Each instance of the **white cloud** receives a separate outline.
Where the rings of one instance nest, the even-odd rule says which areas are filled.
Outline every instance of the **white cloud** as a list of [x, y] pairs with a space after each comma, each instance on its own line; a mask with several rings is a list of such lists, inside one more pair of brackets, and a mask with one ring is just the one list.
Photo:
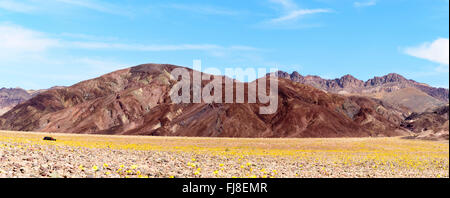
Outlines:
[[0, 9], [2, 9], [15, 12], [28, 13], [35, 10], [36, 9], [35, 7], [21, 2], [9, 0], [0, 0]]
[[164, 7], [176, 9], [181, 10], [203, 14], [210, 15], [226, 15], [230, 16], [234, 15], [238, 15], [240, 13], [237, 11], [212, 6], [204, 5], [196, 5], [188, 4], [190, 5], [180, 4], [171, 4], [164, 6]]
[[354, 7], [359, 8], [366, 7], [375, 6], [377, 2], [376, 0], [368, 0], [370, 1], [359, 2], [361, 1], [355, 2], [354, 3]]
[[127, 16], [131, 16], [133, 14], [130, 12], [126, 11], [126, 9], [117, 6], [112, 4], [100, 1], [92, 0], [56, 0], [57, 2], [89, 9], [100, 12], [111, 14]]
[[23, 13], [40, 12], [50, 12], [59, 11], [63, 9], [78, 7], [95, 11], [109, 14], [125, 16], [133, 16], [133, 12], [130, 11], [125, 7], [99, 0], [55, 0], [51, 1], [45, 0], [20, 0], [22, 1], [14, 0], [0, 0], [0, 9], [4, 9], [10, 11]]
[[294, 10], [298, 8], [298, 6], [291, 0], [269, 0], [273, 3], [280, 4], [284, 9], [289, 10]]
[[325, 9], [300, 9], [302, 10], [297, 10], [290, 12], [286, 15], [282, 16], [278, 18], [272, 19], [271, 22], [275, 23], [288, 21], [297, 19], [298, 18], [302, 16], [307, 15], [321, 13], [326, 13], [331, 12], [331, 10]]
[[113, 50], [136, 51], [181, 51], [192, 50], [196, 51], [200, 50], [213, 50], [222, 49], [223, 47], [217, 45], [207, 44], [192, 44], [170, 45], [152, 45], [130, 44], [116, 43], [94, 42], [80, 42], [66, 42], [62, 43], [62, 47], [69, 48], [75, 48], [95, 50]]
[[58, 35], [56, 35], [66, 38], [76, 39], [83, 40], [88, 40], [105, 41], [114, 41], [119, 39], [116, 37], [111, 37], [99, 36], [83, 34], [75, 33], [62, 33]]
[[9, 58], [32, 53], [42, 53], [46, 51], [51, 48], [59, 46], [59, 42], [57, 39], [53, 39], [49, 38], [43, 33], [23, 28], [22, 27], [9, 24], [0, 24], [0, 57], [4, 58], [9, 57]]
[[[0, 78], [0, 83], [4, 86], [25, 86], [28, 88], [45, 88], [45, 86], [62, 85], [69, 85], [73, 83], [100, 75], [129, 66], [139, 64], [139, 62], [123, 62], [117, 57], [97, 57], [92, 55], [91, 51], [100, 51], [113, 50], [121, 52], [124, 51], [161, 52], [190, 51], [200, 51], [210, 55], [216, 53], [222, 53], [222, 55], [246, 54], [240, 52], [249, 51], [258, 51], [254, 47], [239, 45], [224, 46], [211, 44], [174, 44], [176, 45], [132, 44], [107, 41], [100, 37], [103, 41], [95, 40], [96, 36], [92, 36], [83, 34], [72, 34], [68, 33], [58, 34], [49, 34], [29, 29], [13, 24], [0, 22], [0, 72], [4, 78]], [[83, 54], [74, 55], [71, 51], [75, 49], [83, 49]], [[7, 78], [13, 76], [14, 79], [26, 79], [15, 84]], [[25, 81], [30, 78], [35, 84]]]
[[439, 66], [435, 68], [435, 71], [439, 73], [448, 73], [449, 71], [449, 66], [447, 65], [439, 65]]
[[409, 54], [408, 55], [427, 60], [448, 66], [449, 64], [449, 39], [447, 38], [440, 38], [436, 40], [430, 43], [430, 42], [425, 43], [419, 46], [406, 48], [403, 53]]
[[270, 23], [280, 23], [284, 22], [293, 21], [303, 16], [321, 13], [328, 13], [333, 11], [329, 9], [299, 9], [297, 5], [294, 1], [290, 0], [269, 0], [273, 3], [278, 4], [283, 8], [283, 15], [277, 18], [273, 19], [270, 20]]
[[223, 50], [246, 51], [255, 51], [259, 49], [249, 46], [236, 45], [228, 46], [223, 46], [211, 44], [189, 44], [167, 45], [157, 45], [149, 44], [151, 45], [133, 44], [116, 43], [96, 42], [87, 42], [77, 41], [73, 42], [69, 41], [65, 41], [60, 43], [62, 48], [74, 48], [78, 49], [99, 50], [111, 50], [134, 51], [148, 51], [152, 52], [171, 51], [200, 51]]
[[[0, 23], [0, 73], [2, 73], [2, 78], [0, 78], [0, 83], [4, 86], [14, 87], [18, 86], [26, 88], [38, 89], [45, 88], [56, 85], [70, 85], [74, 83], [101, 75], [131, 65], [106, 57], [96, 57], [82, 56], [62, 55], [51, 53], [61, 48], [66, 49], [65, 42], [57, 38], [53, 38], [48, 34], [32, 30], [12, 24], [4, 23]], [[81, 72], [73, 72], [75, 68], [82, 68]]]
[[[222, 50], [247, 51], [257, 50], [256, 48], [248, 46], [239, 45], [227, 46], [223, 46], [212, 44], [187, 44], [165, 45], [150, 44], [146, 45], [140, 44], [112, 43], [114, 42], [84, 41], [69, 41], [56, 38], [50, 38], [47, 34], [24, 28], [19, 26], [8, 24], [0, 24], [0, 40], [2, 41], [0, 44], [0, 51], [4, 56], [8, 56], [14, 53], [44, 52], [50, 49], [58, 48], [69, 49], [105, 50], [141, 51], [199, 51]], [[88, 38], [92, 39], [97, 37], [81, 34], [84, 38]], [[65, 33], [61, 35], [66, 35], [69, 33]]]

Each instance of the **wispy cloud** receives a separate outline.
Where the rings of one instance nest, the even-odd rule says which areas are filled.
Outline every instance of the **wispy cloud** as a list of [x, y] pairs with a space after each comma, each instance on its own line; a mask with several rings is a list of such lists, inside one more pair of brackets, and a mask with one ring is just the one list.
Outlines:
[[[97, 57], [90, 55], [76, 55], [70, 50], [99, 51], [114, 51], [123, 52], [127, 51], [134, 52], [165, 52], [188, 51], [198, 51], [212, 56], [216, 53], [227, 57], [230, 56], [246, 54], [240, 52], [255, 52], [260, 50], [251, 46], [239, 45], [224, 46], [215, 44], [147, 44], [119, 43], [120, 39], [112, 41], [99, 40], [93, 40], [99, 37], [82, 34], [72, 34], [68, 33], [58, 34], [50, 34], [30, 29], [13, 24], [0, 22], [0, 63], [0, 73], [13, 76], [19, 76], [24, 79], [33, 79], [33, 82], [38, 82], [46, 84], [60, 84], [69, 85], [76, 82], [139, 63], [117, 60], [118, 57]], [[32, 85], [24, 81], [14, 86], [26, 86], [29, 88], [45, 88], [38, 84]], [[68, 74], [80, 68], [85, 72], [78, 74]], [[13, 86], [8, 84], [8, 80], [0, 79], [0, 84], [4, 82], [4, 86]], [[12, 64], [15, 66], [15, 70], [10, 70]], [[19, 72], [28, 69], [30, 72]]]
[[378, 3], [377, 2], [376, 0], [371, 0], [367, 1], [358, 1], [353, 3], [354, 7], [358, 8], [367, 7], [374, 6]]
[[206, 5], [185, 4], [169, 4], [167, 5], [162, 6], [168, 8], [169, 8], [186, 11], [193, 12], [206, 15], [225, 15], [230, 16], [234, 15], [238, 15], [241, 13], [238, 11], [232, 10], [224, 8]]
[[59, 41], [56, 39], [49, 38], [43, 33], [28, 29], [18, 26], [11, 24], [4, 23], [0, 23], [0, 58], [8, 57], [30, 53], [41, 53], [53, 47], [57, 47], [59, 45]]
[[0, 24], [0, 38], [3, 42], [0, 43], [0, 51], [4, 54], [15, 52], [43, 52], [49, 49], [59, 48], [70, 49], [101, 50], [111, 50], [134, 51], [198, 51], [221, 50], [248, 51], [255, 51], [259, 49], [250, 46], [240, 45], [223, 46], [214, 44], [134, 44], [91, 40], [99, 37], [82, 34], [76, 34], [64, 33], [60, 35], [71, 36], [75, 38], [79, 38], [88, 39], [88, 41], [84, 40], [72, 41], [74, 40], [66, 40], [59, 38], [52, 38], [50, 35], [11, 24]]
[[134, 16], [133, 12], [125, 7], [105, 1], [101, 0], [55, 0], [51, 1], [45, 0], [23, 0], [19, 1], [13, 0], [0, 0], [0, 9], [8, 10], [9, 11], [23, 13], [46, 12], [70, 8], [80, 8], [90, 10], [97, 12], [115, 15], [126, 16]]
[[132, 13], [127, 11], [127, 10], [122, 7], [109, 3], [103, 1], [91, 0], [56, 0], [56, 2], [62, 3], [70, 5], [84, 8], [104, 13], [119, 15], [130, 16], [132, 15]]
[[270, 2], [278, 4], [280, 4], [284, 9], [289, 10], [293, 10], [298, 9], [297, 3], [296, 5], [292, 0], [270, 0]]
[[[65, 47], [62, 45], [65, 41], [61, 39], [52, 37], [48, 34], [41, 32], [25, 28], [17, 25], [6, 23], [0, 23], [0, 71], [3, 75], [0, 81], [3, 86], [19, 86], [27, 88], [39, 89], [48, 86], [64, 83], [63, 85], [69, 85], [76, 82], [90, 78], [131, 65], [114, 59], [103, 57], [92, 57], [65, 55], [57, 55], [51, 52]], [[83, 73], [66, 71], [73, 71], [73, 68], [83, 68]], [[11, 82], [12, 77], [22, 79], [18, 82]]]
[[[29, 29], [16, 25], [8, 23], [0, 23], [0, 54], [0, 72], [4, 72], [2, 67], [8, 67], [8, 65], [19, 65], [24, 67], [29, 66], [44, 65], [48, 68], [57, 68], [78, 67], [76, 64], [82, 65], [89, 68], [92, 77], [123, 66], [128, 66], [131, 64], [117, 64], [121, 61], [114, 60], [106, 61], [109, 58], [99, 57], [83, 57], [70, 55], [71, 50], [98, 51], [139, 52], [164, 52], [187, 51], [198, 51], [214, 57], [218, 55], [225, 56], [236, 54], [244, 54], [241, 52], [257, 52], [261, 50], [250, 46], [240, 45], [235, 45], [225, 46], [213, 44], [140, 44], [90, 40], [98, 37], [82, 34], [71, 34], [67, 33], [61, 34], [49, 34]], [[54, 55], [56, 51], [62, 52], [62, 55]], [[69, 40], [65, 39], [68, 35], [73, 37]], [[81, 40], [72, 40], [80, 37]]]
[[83, 40], [106, 41], [114, 41], [119, 39], [116, 37], [111, 37], [101, 36], [91, 35], [76, 33], [62, 33], [55, 36], [60, 36], [66, 38], [76, 39]]
[[151, 44], [147, 45], [137, 44], [112, 43], [100, 42], [85, 42], [78, 41], [74, 42], [61, 42], [61, 47], [70, 48], [76, 48], [94, 50], [112, 50], [135, 51], [198, 51], [221, 50], [235, 50], [242, 51], [255, 50], [257, 49], [252, 47], [246, 46], [231, 46], [227, 47], [213, 44], [189, 44], [167, 45], [161, 45]]
[[9, 0], [0, 0], [0, 9], [2, 9], [15, 12], [28, 13], [34, 11], [36, 8], [34, 6], [21, 2]]
[[427, 42], [415, 47], [409, 47], [405, 49], [404, 48], [404, 53], [408, 54], [408, 55], [427, 60], [444, 65], [449, 65], [449, 39], [447, 38], [440, 38], [432, 42]]
[[270, 20], [269, 22], [274, 24], [292, 21], [294, 21], [305, 15], [311, 15], [321, 13], [328, 13], [333, 11], [330, 9], [322, 9], [324, 8], [316, 9], [305, 9], [299, 8], [299, 7], [294, 1], [290, 0], [270, 0], [270, 2], [277, 4], [281, 6], [283, 11], [283, 15], [279, 17]]
[[395, 73], [402, 73], [413, 79], [432, 79], [430, 85], [435, 87], [439, 87], [448, 88], [448, 84], [445, 85], [447, 77], [448, 79], [449, 67], [449, 38], [439, 38], [431, 42], [426, 42], [416, 46], [403, 48], [398, 49], [403, 53], [409, 55], [413, 57], [423, 59], [429, 61], [429, 63], [422, 63], [421, 66], [414, 69], [410, 69], [398, 71]]
[[301, 10], [297, 10], [289, 12], [287, 15], [282, 16], [278, 18], [272, 19], [271, 22], [276, 23], [288, 21], [294, 20], [302, 16], [307, 15], [315, 14], [320, 13], [327, 13], [332, 11], [328, 9], [299, 9]]

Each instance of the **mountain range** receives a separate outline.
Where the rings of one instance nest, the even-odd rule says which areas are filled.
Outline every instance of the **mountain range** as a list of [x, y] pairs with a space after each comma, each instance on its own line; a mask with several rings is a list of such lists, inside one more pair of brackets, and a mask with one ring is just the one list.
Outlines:
[[340, 78], [330, 80], [328, 79], [324, 79], [318, 76], [301, 76], [298, 72], [294, 72], [291, 74], [280, 71], [275, 74], [281, 78], [289, 79], [293, 81], [312, 86], [327, 92], [345, 95], [359, 95], [379, 99], [399, 109], [402, 109], [404, 113], [408, 114], [414, 112], [423, 112], [447, 104], [449, 100], [449, 90], [442, 88], [435, 88], [425, 84], [417, 82], [413, 80], [409, 80], [398, 74], [393, 73], [380, 77], [375, 77], [364, 82], [350, 75], [346, 75]]
[[29, 91], [19, 88], [8, 88], [10, 89], [5, 88], [1, 88], [0, 91], [0, 115], [7, 112], [8, 111], [18, 104], [19, 104], [31, 98], [35, 95], [39, 93], [39, 91]]
[[[0, 116], [2, 115], [11, 109], [15, 106], [25, 101], [30, 99], [35, 96], [43, 92], [47, 91], [47, 89], [35, 90], [27, 90], [20, 88], [1, 88], [0, 91]], [[49, 89], [55, 89], [60, 88], [62, 87], [53, 87]]]
[[[349, 75], [333, 80], [328, 80], [315, 76], [302, 76], [295, 72], [291, 74], [279, 71], [276, 76], [279, 85], [278, 100], [278, 109], [274, 114], [266, 115], [259, 114], [259, 108], [266, 104], [254, 103], [205, 104], [172, 104], [169, 92], [176, 82], [169, 73], [180, 66], [161, 64], [145, 64], [117, 71], [67, 87], [60, 87], [44, 91], [20, 103], [0, 117], [0, 129], [4, 130], [72, 133], [173, 136], [230, 137], [370, 137], [409, 135], [412, 131], [402, 125], [407, 117], [416, 110], [427, 109], [448, 103], [448, 89], [435, 88], [406, 79], [397, 74], [392, 74], [382, 77], [377, 77], [366, 82], [361, 81]], [[424, 96], [423, 109], [409, 105], [415, 101], [418, 95]], [[248, 85], [248, 83], [234, 81], [234, 85], [241, 84]], [[196, 71], [187, 68], [192, 76]], [[203, 81], [203, 87], [210, 81]], [[220, 75], [213, 78], [226, 78]], [[398, 101], [396, 97], [405, 98]]]

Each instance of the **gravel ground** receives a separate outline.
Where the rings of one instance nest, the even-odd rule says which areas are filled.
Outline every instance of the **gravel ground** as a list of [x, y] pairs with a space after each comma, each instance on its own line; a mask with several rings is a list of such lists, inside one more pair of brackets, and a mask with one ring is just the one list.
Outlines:
[[[429, 142], [413, 140], [389, 139], [374, 140], [370, 139], [333, 140], [339, 148], [346, 148], [342, 150], [331, 150], [328, 143], [326, 147], [318, 144], [324, 140], [242, 140], [225, 139], [165, 138], [149, 139], [147, 143], [141, 142], [130, 145], [131, 139], [123, 140], [119, 137], [111, 137], [56, 135], [57, 142], [44, 141], [40, 139], [44, 134], [30, 134], [6, 132], [0, 132], [0, 177], [29, 177], [100, 178], [104, 177], [111, 178], [149, 178], [224, 177], [228, 178], [237, 177], [256, 177], [261, 178], [280, 177], [284, 178], [301, 177], [313, 178], [332, 177], [449, 177], [448, 166], [448, 142]], [[298, 141], [311, 143], [300, 148], [291, 149], [292, 145], [298, 145]], [[388, 144], [395, 148], [398, 143], [399, 150], [391, 150]], [[187, 147], [190, 142], [201, 147]], [[378, 142], [383, 142], [387, 145], [377, 147]], [[212, 141], [211, 145], [207, 146], [206, 142]], [[352, 149], [356, 144], [361, 147]], [[85, 139], [97, 139], [89, 142]], [[232, 146], [224, 142], [233, 142]], [[378, 150], [387, 146], [387, 150]], [[144, 141], [137, 137], [131, 138]], [[215, 141], [222, 142], [220, 146]], [[304, 147], [311, 148], [307, 151]]]

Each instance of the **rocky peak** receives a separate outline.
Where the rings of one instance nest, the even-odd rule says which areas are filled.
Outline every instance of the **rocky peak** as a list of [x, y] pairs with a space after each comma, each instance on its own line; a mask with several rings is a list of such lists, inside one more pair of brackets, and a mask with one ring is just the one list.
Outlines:
[[[291, 77], [292, 76], [288, 73], [283, 71], [277, 71], [276, 73], [275, 71], [275, 76], [279, 78], [281, 78], [290, 79]], [[267, 76], [271, 75], [269, 74], [271, 73], [267, 74]]]
[[0, 108], [2, 104], [1, 103], [6, 101], [17, 100], [25, 100], [30, 98], [31, 96], [26, 90], [19, 88], [4, 88], [0, 89]]
[[390, 74], [380, 77], [375, 77], [371, 79], [368, 80], [365, 84], [365, 86], [379, 86], [388, 83], [410, 83], [410, 81], [398, 74], [394, 73], [390, 73]]
[[16, 105], [31, 98], [32, 96], [26, 90], [19, 88], [1, 88], [0, 91], [0, 115], [6, 112]]
[[[286, 72], [282, 71], [277, 71], [276, 73], [275, 71], [275, 76], [279, 78], [282, 78], [291, 80], [295, 82], [303, 82], [304, 78], [302, 75], [301, 75], [296, 71], [295, 71], [290, 74]], [[270, 75], [269, 73], [267, 76]]]
[[339, 79], [342, 81], [360, 81], [360, 80], [349, 74], [343, 76]]
[[333, 80], [328, 79], [324, 79], [318, 76], [301, 76], [298, 72], [294, 72], [291, 74], [279, 70], [276, 75], [281, 78], [289, 79], [296, 82], [313, 86], [322, 90], [334, 93], [339, 93], [342, 91], [349, 93], [359, 93], [363, 92], [370, 93], [385, 91], [383, 92], [391, 92], [400, 89], [410, 87], [418, 89], [435, 98], [448, 103], [449, 93], [449, 89], [437, 88], [410, 80], [407, 79], [401, 75], [395, 73], [391, 73], [381, 77], [375, 77], [365, 82], [356, 78], [349, 74]]
[[344, 76], [339, 79], [336, 79], [336, 80], [340, 86], [340, 87], [344, 88], [351, 87], [360, 87], [364, 86], [364, 82], [358, 79], [353, 76], [348, 74]]
[[295, 82], [297, 82], [302, 81], [304, 77], [297, 72], [295, 71], [290, 75], [290, 79]]

